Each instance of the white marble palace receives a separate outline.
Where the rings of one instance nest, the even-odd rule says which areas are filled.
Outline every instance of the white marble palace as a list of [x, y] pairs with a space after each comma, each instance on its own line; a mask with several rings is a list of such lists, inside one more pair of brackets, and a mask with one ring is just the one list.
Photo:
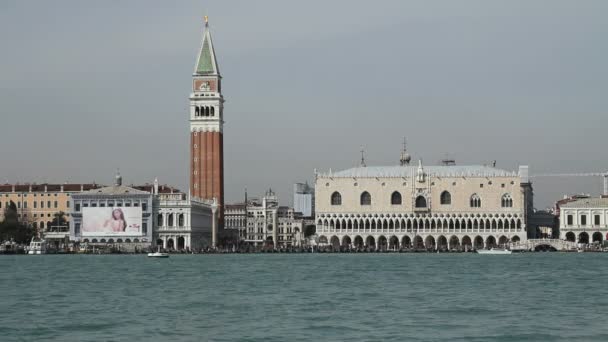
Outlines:
[[409, 165], [410, 156], [403, 150], [400, 166], [367, 167], [362, 159], [361, 166], [337, 172], [316, 173], [315, 189], [316, 231], [321, 245], [326, 244], [338, 248], [400, 249], [409, 247], [440, 249], [480, 249], [527, 239], [526, 226], [528, 213], [532, 212], [532, 188], [528, 178], [528, 166], [520, 166], [518, 172], [478, 165], [458, 166], [453, 163], [437, 166]]

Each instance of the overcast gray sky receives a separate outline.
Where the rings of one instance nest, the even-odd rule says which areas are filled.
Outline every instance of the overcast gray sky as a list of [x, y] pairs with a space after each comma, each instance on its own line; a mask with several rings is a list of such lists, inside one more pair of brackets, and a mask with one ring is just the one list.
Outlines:
[[[0, 9], [0, 182], [111, 182], [115, 169], [119, 167], [127, 183], [143, 183], [158, 180], [188, 190], [188, 99], [193, 69], [202, 33], [202, 16], [208, 13], [222, 77], [225, 102], [225, 162], [227, 202], [240, 200], [245, 185], [253, 196], [272, 186], [283, 203], [291, 203], [292, 182], [314, 179], [313, 169], [342, 169], [356, 165], [364, 145], [368, 165], [396, 165], [403, 136], [407, 136], [411, 155], [433, 165], [447, 153], [461, 164], [482, 164], [497, 160], [497, 166], [515, 171], [520, 163], [530, 165], [531, 173], [597, 171], [608, 170], [606, 139], [608, 120], [608, 1], [486, 1], [148, 1], [43, 1], [1, 0]], [[600, 178], [562, 179], [538, 179], [534, 184], [537, 207], [545, 207], [568, 192], [600, 193]]]

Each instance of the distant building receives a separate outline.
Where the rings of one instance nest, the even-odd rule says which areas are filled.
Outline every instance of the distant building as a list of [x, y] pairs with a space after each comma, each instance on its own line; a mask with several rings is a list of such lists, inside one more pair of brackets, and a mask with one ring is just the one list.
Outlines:
[[198, 251], [204, 248], [211, 248], [213, 239], [213, 222], [214, 212], [217, 208], [213, 201], [192, 198], [188, 198], [187, 194], [179, 192], [164, 193], [156, 191], [155, 207], [156, 223], [154, 233], [154, 237], [156, 245], [168, 250], [187, 250]]
[[604, 239], [608, 238], [608, 198], [577, 198], [579, 199], [570, 200], [560, 205], [560, 238], [569, 241], [586, 244], [595, 242], [599, 243], [603, 243]]
[[244, 203], [240, 203], [236, 204], [229, 204], [225, 205], [224, 213], [225, 217], [225, 230], [228, 232], [232, 232], [231, 235], [236, 236], [242, 241], [247, 239], [247, 205]]
[[316, 232], [319, 237], [319, 243], [348, 248], [397, 249], [403, 247], [419, 247], [442, 249], [487, 248], [528, 239], [527, 224], [528, 217], [532, 212], [532, 188], [528, 178], [528, 166], [521, 166], [518, 173], [482, 165], [460, 166], [451, 163], [438, 166], [410, 166], [407, 156], [402, 155], [399, 166], [366, 167], [363, 158], [361, 166], [337, 172], [316, 173], [315, 186], [315, 203]]
[[281, 247], [296, 246], [300, 244], [303, 237], [303, 229], [304, 221], [301, 214], [297, 212], [292, 208], [284, 206], [280, 206], [276, 194], [270, 189], [265, 194], [261, 201], [257, 199], [248, 199], [246, 203], [226, 205], [225, 215], [226, 229], [229, 230], [233, 229], [238, 230], [241, 241], [252, 244], [256, 246], [268, 245], [272, 245], [277, 248]]
[[169, 250], [199, 250], [205, 248], [211, 248], [214, 238], [221, 233], [217, 224], [218, 216], [216, 202], [192, 198], [174, 188], [160, 185], [156, 179], [153, 185], [133, 186], [122, 186], [122, 177], [117, 173], [113, 186], [103, 187], [73, 195], [71, 214], [74, 223], [70, 228], [70, 240], [81, 247], [88, 246], [113, 246], [126, 251], [156, 246]]
[[[88, 184], [78, 184], [66, 183], [64, 184], [8, 184], [0, 185], [0, 221], [4, 219], [4, 211], [11, 201], [15, 203], [19, 220], [25, 224], [32, 227], [44, 238], [45, 238], [52, 248], [64, 248], [69, 242], [69, 228], [71, 220], [70, 211], [72, 195], [93, 189], [99, 188], [102, 186], [94, 183]], [[57, 221], [54, 221], [56, 214], [64, 212], [65, 225], [57, 225]]]
[[314, 189], [306, 183], [295, 183], [294, 186], [294, 210], [301, 213], [303, 217], [314, 217]]
[[70, 240], [76, 243], [95, 244], [118, 244], [129, 249], [137, 247], [143, 248], [151, 246], [153, 233], [153, 193], [122, 185], [122, 178], [118, 173], [115, 178], [114, 185], [83, 192], [72, 196], [71, 214], [73, 221], [70, 231]]
[[551, 211], [541, 210], [537, 210], [532, 213], [529, 218], [527, 225], [527, 230], [533, 232], [533, 238], [542, 238], [555, 239], [559, 238], [559, 228], [558, 217]]

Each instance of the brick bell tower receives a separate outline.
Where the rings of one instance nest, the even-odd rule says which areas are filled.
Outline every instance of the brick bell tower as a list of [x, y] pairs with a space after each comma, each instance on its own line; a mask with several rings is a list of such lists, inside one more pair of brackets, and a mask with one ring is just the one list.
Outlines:
[[190, 192], [192, 196], [208, 200], [217, 199], [220, 228], [223, 227], [224, 190], [223, 134], [223, 105], [224, 101], [221, 91], [221, 78], [209, 29], [208, 19], [205, 15], [205, 26], [203, 34], [201, 48], [197, 60], [193, 76], [193, 86], [190, 98], [190, 135], [191, 139], [190, 148]]

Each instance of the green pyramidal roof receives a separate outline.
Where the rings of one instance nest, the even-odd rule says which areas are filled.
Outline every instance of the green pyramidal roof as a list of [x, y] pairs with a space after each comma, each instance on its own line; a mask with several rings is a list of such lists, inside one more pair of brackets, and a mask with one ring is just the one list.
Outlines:
[[208, 27], [206, 27], [203, 37], [203, 42], [202, 46], [197, 63], [196, 70], [197, 74], [219, 74], [216, 61], [212, 42]]

